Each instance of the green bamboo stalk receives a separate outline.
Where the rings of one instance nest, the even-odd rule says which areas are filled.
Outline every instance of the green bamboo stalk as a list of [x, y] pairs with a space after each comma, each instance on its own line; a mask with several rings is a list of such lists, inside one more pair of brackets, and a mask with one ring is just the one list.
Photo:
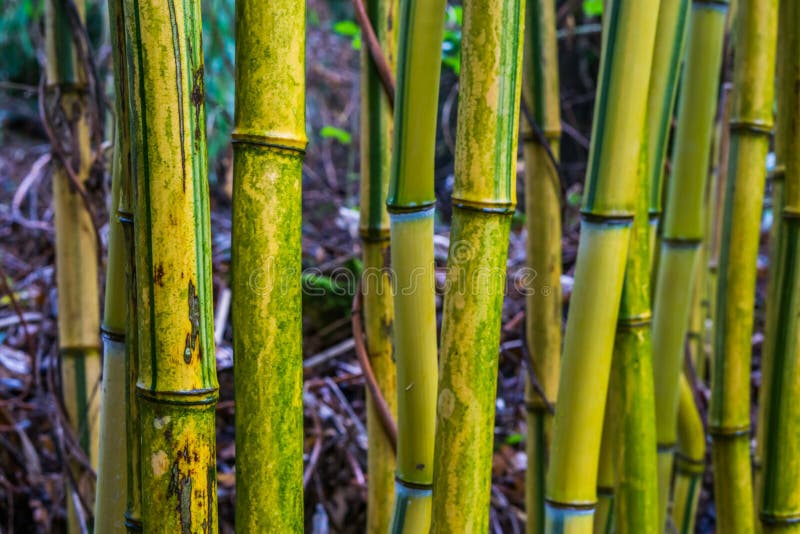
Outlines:
[[638, 162], [642, 143], [659, 4], [658, 0], [628, 2], [612, 0], [608, 6], [602, 56], [592, 147], [582, 210], [583, 214], [574, 288], [568, 318], [556, 416], [547, 485], [547, 532], [591, 532], [596, 494], [596, 478], [605, 403], [619, 307], [608, 304], [620, 302], [628, 247], [639, 185]]
[[390, 219], [391, 261], [394, 277], [394, 343], [397, 372], [398, 443], [395, 500], [391, 530], [394, 534], [425, 532], [430, 526], [433, 476], [434, 429], [436, 420], [437, 354], [433, 248], [434, 205], [433, 172], [437, 107], [440, 72], [440, 45], [443, 33], [445, 0], [401, 0], [399, 25], [397, 91], [395, 104], [392, 170], [387, 203]]
[[[649, 185], [650, 248], [651, 256], [657, 253], [657, 231], [663, 210], [662, 193], [664, 186], [665, 162], [671, 125], [678, 88], [680, 68], [685, 46], [690, 0], [662, 0], [660, 7], [647, 109], [648, 125], [646, 173]], [[654, 265], [652, 256], [650, 261]]]
[[800, 138], [797, 127], [800, 122], [800, 97], [796, 89], [800, 83], [800, 30], [800, 2], [789, 0], [780, 2], [778, 22], [777, 115], [775, 144], [777, 160], [776, 175], [782, 174], [782, 180], [773, 181], [773, 248], [775, 252], [769, 290], [768, 337], [762, 355], [762, 390], [759, 420], [759, 436], [764, 444], [760, 447], [763, 470], [757, 481], [761, 485], [758, 503], [762, 532], [800, 532], [800, 484], [796, 475], [796, 467], [800, 461], [797, 439], [800, 434], [798, 424], [800, 393], [798, 386], [800, 348], [796, 317], [800, 312], [800, 277], [797, 270], [800, 239]]
[[[562, 320], [561, 277], [562, 265], [561, 242], [561, 189], [559, 176], [545, 147], [524, 119], [522, 125], [522, 138], [525, 163], [525, 194], [528, 266], [536, 275], [526, 297], [526, 339], [533, 369], [545, 398], [537, 394], [530, 380], [526, 380], [526, 400], [528, 431], [526, 446], [528, 461], [526, 488], [527, 534], [540, 534], [544, 532], [545, 516], [544, 511], [545, 479], [552, 426], [552, 415], [549, 410], [556, 400], [559, 377]], [[527, 0], [525, 10], [524, 51], [522, 77], [522, 97], [549, 145], [550, 152], [555, 158], [559, 157], [561, 132], [558, 57], [555, 14], [555, 2], [551, 0]]]
[[[361, 190], [360, 231], [362, 243], [364, 267], [362, 287], [366, 342], [372, 368], [378, 385], [391, 414], [396, 417], [397, 388], [391, 336], [394, 317], [389, 273], [386, 265], [389, 254], [389, 221], [386, 200], [391, 169], [391, 153], [393, 130], [392, 106], [365, 46], [361, 60]], [[395, 452], [383, 426], [372, 396], [367, 387], [368, 484], [367, 507], [367, 531], [384, 533], [389, 529], [394, 492]], [[393, 72], [396, 64], [397, 36], [395, 21], [398, 14], [398, 0], [369, 0], [366, 4], [367, 13], [389, 67]]]
[[[666, 147], [675, 98], [680, 60], [685, 38], [689, 0], [669, 0], [660, 2], [659, 14], [648, 93], [645, 142], [641, 150], [639, 168], [641, 185], [637, 205], [637, 217], [640, 209], [645, 209], [644, 222], [635, 220], [618, 325], [606, 408], [598, 478], [598, 512], [595, 518], [595, 531], [613, 532], [617, 518], [621, 529], [653, 529], [656, 522], [649, 514], [657, 509], [651, 499], [656, 495], [651, 478], [649, 450], [643, 449], [652, 437], [654, 443], [653, 377], [640, 375], [641, 371], [652, 367], [650, 288], [652, 253], [661, 211], [661, 187]], [[647, 288], [647, 296], [639, 292], [642, 287]], [[647, 232], [643, 238], [639, 232]], [[638, 406], [635, 410], [627, 406]]]
[[237, 466], [236, 526], [244, 532], [301, 532], [303, 528], [303, 493], [302, 326], [300, 272], [301, 260], [301, 175], [305, 143], [305, 3], [291, 0], [260, 1], [238, 0], [236, 4], [236, 110], [235, 114], [232, 255], [233, 284], [232, 318], [237, 362], [234, 371], [236, 404]]
[[[66, 161], [54, 156], [53, 190], [56, 266], [56, 285], [58, 293], [58, 343], [61, 360], [62, 397], [73, 432], [93, 468], [97, 469], [99, 437], [100, 394], [99, 389], [101, 374], [97, 239], [90, 212], [70, 176], [69, 166], [73, 178], [84, 190], [90, 177], [92, 162], [89, 116], [89, 95], [85, 71], [77, 53], [66, 4], [63, 0], [48, 0], [45, 4], [46, 87], [43, 104], [53, 136], [64, 146], [52, 148], [54, 154], [63, 154]], [[73, 505], [74, 500], [68, 497], [68, 531], [77, 533], [83, 528]], [[85, 2], [79, 0], [73, 4], [81, 21], [85, 21]], [[95, 490], [79, 484], [78, 490], [88, 497]]]
[[464, 4], [462, 57], [453, 203], [453, 216], [443, 310], [442, 341], [435, 448], [432, 532], [482, 532], [488, 527], [489, 517], [499, 342], [510, 224], [516, 203], [516, 162], [523, 38], [524, 4], [519, 0], [469, 0]]
[[137, 386], [141, 447], [141, 520], [145, 532], [216, 532], [215, 407], [218, 395], [213, 341], [211, 267], [200, 8], [199, 1], [161, 3], [156, 0], [133, 0], [125, 6], [130, 37], [131, 132], [133, 176], [136, 184], [135, 221], [138, 339], [138, 373]]
[[695, 520], [699, 496], [701, 491], [702, 479], [705, 468], [705, 459], [706, 449], [704, 428], [696, 405], [692, 388], [684, 372], [680, 379], [680, 392], [677, 425], [677, 450], [675, 456], [675, 474], [672, 511], [671, 516], [674, 526], [680, 534], [693, 534], [695, 530]]
[[656, 402], [656, 416], [659, 469], [660, 526], [666, 521], [676, 435], [680, 372], [682, 366], [696, 266], [703, 238], [704, 220], [703, 204], [710, 159], [712, 134], [718, 92], [719, 70], [723, 49], [726, 3], [693, 0], [690, 14], [682, 88], [678, 106], [678, 122], [673, 153], [672, 172], [669, 182], [654, 295], [653, 350]]
[[754, 525], [750, 454], [750, 368], [756, 269], [761, 214], [766, 170], [765, 163], [772, 127], [774, 64], [776, 47], [777, 1], [741, 1], [735, 33], [736, 53], [734, 68], [734, 87], [730, 127], [731, 143], [729, 161], [730, 174], [726, 192], [720, 258], [719, 287], [716, 304], [711, 405], [709, 419], [715, 479], [715, 495], [721, 532], [752, 532]]
[[139, 339], [137, 305], [136, 247], [134, 225], [136, 201], [136, 179], [133, 166], [140, 149], [130, 141], [137, 137], [138, 121], [134, 121], [130, 111], [136, 106], [136, 97], [131, 90], [131, 82], [136, 72], [136, 65], [133, 61], [134, 44], [136, 40], [134, 0], [125, 0], [116, 5], [116, 0], [111, 0], [109, 14], [113, 13], [114, 63], [117, 98], [119, 129], [122, 147], [125, 152], [123, 162], [125, 171], [122, 176], [117, 214], [122, 227], [126, 246], [125, 265], [126, 292], [125, 415], [127, 462], [127, 494], [124, 521], [129, 533], [142, 532], [141, 505], [141, 449], [139, 411], [139, 400], [136, 394], [139, 362]]
[[618, 420], [617, 446], [614, 452], [618, 455], [614, 517], [616, 526], [615, 532], [626, 533], [656, 532], [658, 528], [658, 499], [654, 387], [653, 383], [652, 360], [650, 289], [651, 229], [649, 214], [649, 177], [646, 172], [648, 167], [644, 158], [648, 157], [643, 146], [640, 166], [641, 180], [626, 268], [614, 349], [611, 384], [617, 391], [608, 395], [616, 400], [615, 410], [605, 415]]
[[125, 513], [129, 503], [130, 467], [128, 446], [131, 436], [126, 429], [130, 386], [128, 367], [128, 354], [130, 347], [128, 317], [129, 312], [128, 269], [129, 249], [132, 229], [118, 213], [122, 202], [130, 202], [130, 125], [128, 112], [124, 17], [123, 3], [109, 0], [107, 7], [109, 35], [113, 52], [113, 65], [115, 92], [114, 103], [114, 149], [112, 165], [112, 196], [109, 208], [109, 238], [103, 325], [104, 359], [100, 437], [101, 442], [95, 508], [95, 532], [125, 532], [127, 522]]
[[[767, 409], [770, 402], [770, 379], [778, 325], [777, 317], [781, 303], [782, 288], [778, 284], [779, 270], [785, 267], [779, 263], [780, 245], [785, 224], [783, 220], [786, 161], [786, 145], [790, 135], [786, 130], [790, 126], [792, 109], [786, 107], [791, 104], [791, 99], [783, 85], [792, 76], [784, 69], [793, 65], [784, 57], [788, 46], [781, 45], [776, 49], [776, 111], [777, 116], [774, 143], [775, 165], [771, 178], [772, 225], [770, 231], [768, 256], [770, 260], [768, 268], [768, 280], [766, 304], [765, 339], [761, 354], [761, 371], [762, 381], [758, 393], [757, 437], [753, 460], [755, 505], [758, 511], [762, 505], [764, 444], [767, 440]], [[778, 33], [778, 40], [792, 39], [785, 25], [792, 21], [787, 2], [780, 5], [787, 10], [786, 18], [779, 12]], [[761, 526], [757, 522], [756, 529]]]

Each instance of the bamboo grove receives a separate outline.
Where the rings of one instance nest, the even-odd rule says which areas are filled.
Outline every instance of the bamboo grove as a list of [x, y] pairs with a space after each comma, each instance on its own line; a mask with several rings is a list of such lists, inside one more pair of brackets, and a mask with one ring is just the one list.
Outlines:
[[[527, 534], [694, 532], [704, 475], [711, 474], [718, 533], [800, 532], [800, 268], [800, 0], [606, 0], [590, 147], [579, 212], [580, 230], [574, 272], [562, 253], [564, 202], [558, 13], [563, 4], [554, 0], [464, 0], [453, 192], [442, 200], [434, 187], [445, 0], [353, 0], [361, 28], [359, 252], [365, 269], [352, 304], [353, 339], [365, 379], [367, 454], [367, 533], [483, 533], [489, 530], [500, 349], [509, 246], [519, 182], [525, 220], [527, 280], [518, 377], [524, 381], [525, 517]], [[220, 393], [216, 375], [203, 45], [200, 0], [107, 0], [113, 81], [108, 234], [104, 248], [88, 189], [100, 138], [86, 44], [74, 36], [86, 19], [84, 0], [45, 0], [46, 71], [40, 97], [52, 143], [61, 405], [75, 439], [67, 506], [69, 532], [217, 532], [216, 406]], [[306, 148], [306, 5], [295, 0], [236, 0], [231, 265], [236, 460], [235, 523], [240, 532], [300, 532], [306, 530], [304, 501], [303, 311], [302, 306], [303, 167]], [[751, 373], [758, 259], [765, 191], [771, 192], [772, 223], [757, 425], [751, 429]], [[446, 276], [437, 282], [434, 246], [440, 202], [452, 206]], [[567, 301], [561, 286], [567, 271], [575, 281]], [[766, 162], [772, 149], [777, 163], [769, 176]], [[98, 284], [100, 267], [105, 267], [105, 291]], [[90, 466], [98, 478], [79, 477]]]

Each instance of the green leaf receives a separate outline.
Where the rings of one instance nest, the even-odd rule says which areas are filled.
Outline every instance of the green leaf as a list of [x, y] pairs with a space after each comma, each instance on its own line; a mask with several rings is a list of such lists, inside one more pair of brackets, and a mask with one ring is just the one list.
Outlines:
[[509, 445], [516, 445], [522, 443], [524, 439], [523, 435], [518, 433], [514, 433], [507, 436], [505, 440], [505, 443]]
[[446, 66], [452, 69], [455, 74], [458, 75], [460, 74], [460, 57], [456, 56], [446, 56], [442, 58], [442, 63]]
[[319, 132], [322, 138], [331, 138], [336, 140], [345, 145], [349, 145], [352, 141], [352, 137], [350, 133], [342, 129], [329, 125], [325, 125]]
[[362, 40], [360, 33], [359, 35], [354, 36], [351, 43], [353, 49], [356, 50], [361, 50]]
[[603, 0], [583, 0], [582, 8], [584, 13], [587, 17], [590, 17], [602, 15], [603, 11]]
[[349, 20], [344, 20], [335, 23], [332, 28], [334, 32], [339, 35], [350, 37], [354, 37], [360, 34], [361, 31], [359, 26], [353, 21]]
[[448, 5], [446, 12], [446, 23], [461, 26], [463, 18], [463, 11], [462, 6], [458, 6]]

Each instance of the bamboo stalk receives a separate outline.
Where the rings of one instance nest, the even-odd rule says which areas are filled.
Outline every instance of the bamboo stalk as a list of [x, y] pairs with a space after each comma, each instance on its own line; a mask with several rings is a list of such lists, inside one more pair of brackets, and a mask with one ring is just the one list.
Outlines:
[[397, 369], [398, 444], [395, 501], [391, 529], [392, 533], [412, 533], [428, 531], [430, 523], [433, 475], [434, 433], [436, 417], [437, 355], [433, 244], [434, 205], [433, 172], [437, 107], [440, 72], [440, 45], [443, 33], [445, 1], [400, 0], [397, 89], [395, 108], [392, 170], [387, 203], [390, 218], [391, 262], [395, 278], [393, 299], [395, 314], [394, 344]]
[[[118, 218], [112, 215], [110, 222], [108, 261], [102, 334], [103, 338], [103, 379], [101, 392], [100, 443], [96, 490], [94, 530], [98, 532], [125, 532], [124, 514], [127, 501], [127, 449], [126, 434], [124, 430], [126, 377], [125, 357], [126, 349], [125, 335], [126, 331], [125, 258], [126, 252], [123, 231]], [[120, 135], [117, 127], [112, 167], [112, 195], [109, 213], [114, 214], [119, 201], [123, 149], [120, 140]]]
[[692, 389], [685, 373], [681, 375], [677, 424], [677, 451], [675, 457], [675, 474], [673, 500], [673, 504], [671, 516], [674, 526], [680, 534], [691, 534], [695, 532], [695, 520], [699, 496], [701, 491], [702, 478], [705, 468], [705, 456], [706, 452], [705, 433], [695, 401]]
[[547, 532], [591, 532], [596, 494], [596, 478], [605, 401], [619, 307], [608, 303], [620, 302], [626, 260], [638, 189], [638, 165], [647, 104], [647, 91], [653, 55], [659, 1], [625, 2], [612, 0], [607, 8], [607, 31], [604, 36], [592, 147], [582, 210], [583, 214], [574, 288], [568, 317], [551, 456], [547, 485]]
[[469, 0], [464, 4], [462, 53], [453, 208], [448, 269], [443, 308], [442, 339], [435, 448], [432, 532], [481, 532], [489, 523], [499, 341], [511, 218], [516, 206], [516, 162], [523, 38], [524, 4], [519, 0]]
[[651, 374], [642, 375], [642, 370], [652, 368], [650, 285], [653, 257], [652, 251], [661, 212], [661, 186], [667, 140], [669, 132], [688, 15], [689, 0], [670, 0], [660, 2], [659, 14], [648, 93], [645, 142], [641, 150], [639, 168], [641, 182], [626, 273], [606, 408], [598, 478], [599, 507], [595, 522], [595, 531], [613, 532], [618, 522], [618, 529], [632, 531], [654, 529], [657, 490], [651, 477], [654, 457], [647, 443], [655, 443], [654, 428], [653, 379]]
[[[361, 127], [361, 193], [360, 230], [362, 242], [364, 267], [362, 279], [366, 341], [371, 365], [379, 388], [392, 415], [396, 418], [397, 387], [391, 336], [394, 317], [388, 264], [389, 250], [389, 223], [386, 200], [391, 169], [391, 153], [393, 129], [392, 107], [378, 73], [370, 58], [368, 50], [363, 50], [361, 62], [361, 98], [362, 104]], [[367, 409], [368, 461], [367, 532], [387, 532], [391, 521], [391, 509], [394, 498], [395, 455], [391, 441], [384, 429], [372, 395], [367, 390]], [[369, 0], [365, 8], [390, 72], [394, 72], [396, 62], [397, 32], [393, 23], [398, 16], [398, 0]]]
[[798, 385], [800, 350], [796, 318], [800, 312], [800, 278], [796, 269], [800, 228], [800, 136], [797, 129], [800, 118], [800, 97], [796, 89], [800, 81], [800, 33], [797, 28], [800, 18], [800, 4], [796, 1], [782, 1], [779, 8], [777, 81], [776, 170], [773, 180], [773, 209], [774, 217], [771, 249], [775, 252], [771, 272], [767, 337], [762, 355], [762, 391], [759, 417], [760, 457], [763, 467], [757, 481], [761, 487], [757, 493], [762, 532], [800, 532], [800, 484], [794, 467], [800, 459], [798, 452], [798, 404], [800, 400]]
[[198, 0], [184, 3], [135, 0], [125, 6], [131, 37], [131, 80], [132, 162], [136, 186], [135, 221], [138, 339], [138, 371], [137, 386], [141, 447], [141, 515], [143, 530], [149, 532], [203, 531], [216, 532], [215, 407], [218, 395], [213, 341], [210, 245], [200, 8]]
[[134, 224], [137, 190], [134, 166], [139, 149], [131, 140], [137, 138], [138, 121], [134, 120], [131, 111], [136, 106], [136, 97], [131, 89], [138, 68], [133, 61], [134, 44], [136, 40], [135, 0], [125, 0], [117, 5], [114, 0], [109, 0], [111, 4], [109, 14], [113, 13], [114, 63], [120, 137], [122, 146], [125, 151], [123, 163], [125, 172], [121, 181], [117, 215], [122, 227], [126, 246], [125, 265], [126, 293], [125, 418], [127, 461], [127, 495], [124, 522], [128, 532], [142, 532], [141, 505], [141, 448], [139, 412], [139, 400], [136, 394], [139, 362], [139, 338], [137, 305], [138, 291], [136, 271], [136, 244]]
[[[724, 34], [726, 4], [696, 1], [692, 3], [687, 40], [685, 62], [673, 156], [672, 174], [669, 180], [654, 298], [653, 344], [656, 408], [657, 439], [659, 456], [660, 523], [662, 528], [666, 519], [676, 435], [680, 372], [682, 365], [698, 257], [703, 238], [704, 218], [703, 206], [706, 178], [708, 174], [714, 115], [716, 107]], [[676, 291], [676, 287], [689, 289]]]
[[100, 437], [101, 443], [95, 509], [95, 532], [125, 532], [127, 523], [125, 512], [129, 504], [129, 492], [131, 472], [129, 445], [132, 436], [127, 430], [127, 418], [130, 386], [128, 362], [128, 354], [131, 349], [129, 335], [132, 329], [128, 323], [129, 311], [129, 251], [132, 229], [119, 214], [118, 209], [131, 201], [130, 130], [126, 68], [126, 41], [124, 23], [124, 7], [122, 3], [110, 0], [107, 5], [111, 46], [113, 51], [115, 136], [112, 169], [112, 196], [109, 208], [109, 238], [103, 325], [104, 359]]
[[646, 173], [649, 185], [649, 204], [651, 265], [655, 265], [652, 256], [657, 253], [657, 231], [663, 210], [662, 193], [664, 189], [665, 164], [668, 142], [678, 89], [678, 83], [686, 38], [690, 0], [661, 0], [653, 61], [652, 74], [650, 80], [647, 112], [648, 122]]
[[301, 174], [305, 145], [305, 3], [288, 0], [268, 1], [238, 0], [236, 6], [236, 112], [235, 116], [232, 255], [233, 283], [232, 319], [237, 363], [234, 369], [236, 403], [237, 473], [236, 526], [246, 532], [301, 532], [303, 527], [303, 456], [301, 268]]
[[[526, 121], [522, 121], [522, 138], [525, 163], [525, 194], [528, 266], [536, 276], [533, 287], [529, 287], [526, 299], [526, 340], [533, 370], [546, 399], [536, 393], [530, 379], [526, 380], [526, 400], [528, 433], [526, 443], [528, 466], [526, 474], [526, 488], [527, 534], [540, 534], [544, 532], [545, 516], [544, 512], [545, 482], [552, 425], [552, 415], [549, 411], [556, 399], [559, 377], [562, 319], [561, 278], [561, 186], [558, 171], [550, 160], [547, 149]], [[522, 75], [522, 97], [526, 106], [530, 106], [533, 119], [541, 130], [553, 156], [559, 157], [561, 131], [557, 36], [554, 0], [527, 0], [525, 10], [524, 52]]]
[[[98, 259], [97, 240], [91, 214], [78, 187], [84, 188], [90, 177], [92, 162], [88, 108], [89, 100], [86, 75], [75, 46], [66, 3], [60, 0], [48, 0], [45, 4], [46, 85], [43, 104], [49, 126], [53, 131], [54, 141], [64, 145], [52, 147], [53, 153], [64, 157], [54, 157], [53, 184], [53, 197], [56, 237], [56, 283], [58, 294], [58, 340], [61, 363], [62, 394], [65, 408], [77, 440], [95, 469], [98, 461], [101, 363], [99, 329]], [[82, 527], [73, 505], [68, 503], [68, 531], [77, 533]], [[79, 1], [74, 4], [80, 20], [85, 20], [85, 2]], [[78, 490], [87, 496], [94, 491], [79, 480]]]
[[753, 305], [760, 224], [765, 178], [765, 163], [772, 127], [774, 64], [776, 44], [777, 1], [746, 0], [739, 3], [739, 15], [735, 30], [736, 50], [734, 69], [734, 87], [730, 127], [731, 140], [729, 162], [730, 175], [727, 183], [720, 257], [719, 287], [716, 305], [712, 391], [709, 421], [715, 477], [715, 495], [721, 532], [751, 532], [754, 526], [750, 455], [750, 379], [751, 339], [753, 328]]

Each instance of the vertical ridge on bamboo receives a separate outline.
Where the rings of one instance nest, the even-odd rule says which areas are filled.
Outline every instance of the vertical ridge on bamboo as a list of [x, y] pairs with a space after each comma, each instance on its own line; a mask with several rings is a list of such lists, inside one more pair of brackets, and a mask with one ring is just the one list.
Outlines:
[[481, 532], [489, 525], [496, 391], [502, 308], [506, 281], [506, 267], [511, 218], [516, 208], [516, 186], [517, 142], [523, 47], [524, 3], [520, 0], [469, 0], [464, 4], [462, 53], [455, 162], [455, 182], [452, 196], [453, 212], [443, 309], [436, 429], [431, 533]]
[[[542, 534], [544, 530], [545, 480], [552, 423], [551, 409], [556, 400], [559, 377], [562, 318], [561, 285], [562, 258], [561, 247], [561, 187], [559, 174], [550, 159], [547, 149], [526, 120], [522, 120], [521, 132], [525, 165], [525, 194], [528, 265], [535, 277], [526, 297], [526, 341], [533, 368], [545, 399], [538, 395], [528, 377], [526, 381], [526, 405], [528, 429], [526, 448], [528, 459], [526, 478], [526, 531], [530, 534]], [[522, 75], [522, 97], [526, 108], [542, 132], [553, 157], [559, 158], [561, 133], [558, 52], [554, 0], [527, 0], [525, 7], [524, 49]]]
[[136, 0], [126, 4], [126, 18], [131, 24], [131, 143], [135, 147], [132, 160], [136, 193], [134, 228], [136, 256], [138, 340], [138, 373], [136, 391], [138, 399], [141, 445], [141, 519], [144, 532], [217, 531], [216, 482], [215, 407], [218, 396], [212, 322], [211, 263], [200, 8], [199, 0], [174, 1]]
[[751, 339], [753, 328], [753, 301], [755, 297], [756, 267], [766, 169], [766, 160], [773, 123], [774, 63], [776, 50], [777, 0], [741, 0], [734, 34], [736, 43], [730, 133], [729, 174], [726, 193], [720, 256], [719, 285], [716, 304], [711, 402], [709, 412], [709, 431], [712, 437], [715, 492], [719, 522], [718, 527], [721, 532], [751, 532], [754, 527], [753, 497], [750, 452], [750, 383]]
[[302, 163], [306, 145], [305, 120], [305, 3], [292, 0], [236, 0], [236, 105], [233, 138], [234, 154], [232, 262], [233, 279], [232, 316], [235, 355], [234, 379], [237, 408], [235, 421], [237, 442], [236, 527], [246, 532], [301, 532], [303, 528], [303, 461], [301, 265], [301, 191]]
[[[361, 287], [362, 291], [365, 337], [371, 365], [378, 385], [391, 414], [396, 418], [396, 374], [391, 337], [394, 315], [393, 311], [390, 274], [388, 270], [389, 246], [389, 220], [386, 203], [391, 167], [393, 120], [391, 104], [367, 49], [363, 48], [361, 62], [361, 151], [360, 232], [364, 265]], [[383, 426], [371, 394], [367, 387], [367, 431], [369, 447], [367, 453], [368, 492], [367, 499], [367, 532], [387, 532], [390, 524], [394, 490], [395, 452]], [[394, 71], [396, 63], [397, 39], [396, 22], [398, 14], [398, 0], [367, 0], [366, 9], [390, 70]]]
[[582, 222], [573, 293], [568, 317], [556, 414], [547, 483], [546, 532], [591, 532], [596, 498], [596, 478], [606, 396], [628, 248], [639, 186], [638, 166], [643, 136], [659, 4], [658, 0], [635, 2], [611, 0], [607, 8], [598, 94], [587, 178], [582, 207]]

